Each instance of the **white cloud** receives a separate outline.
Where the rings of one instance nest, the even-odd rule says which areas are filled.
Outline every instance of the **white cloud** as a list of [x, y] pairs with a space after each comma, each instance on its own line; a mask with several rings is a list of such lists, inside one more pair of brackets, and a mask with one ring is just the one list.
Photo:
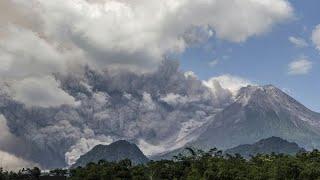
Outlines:
[[[16, 100], [24, 103], [29, 106], [43, 106], [41, 107], [57, 106], [63, 104], [74, 104], [74, 99], [58, 87], [60, 84], [53, 79], [52, 74], [56, 73], [67, 74], [71, 68], [78, 66], [78, 64], [83, 64], [82, 60], [76, 57], [80, 57], [80, 53], [76, 50], [66, 50], [55, 42], [47, 38], [42, 34], [38, 32], [35, 32], [35, 27], [31, 27], [26, 24], [20, 24], [21, 18], [23, 17], [12, 17], [19, 26], [8, 23], [4, 26], [0, 26], [2, 35], [0, 43], [0, 80], [2, 84], [4, 82], [10, 86], [8, 93]], [[19, 2], [9, 2], [11, 10], [14, 4]], [[16, 10], [21, 10], [21, 7], [16, 7]], [[24, 9], [22, 14], [25, 14]]]
[[320, 24], [316, 26], [312, 33], [312, 38], [311, 36], [312, 41], [316, 47], [316, 50], [317, 48], [320, 52]]
[[184, 96], [182, 96], [178, 94], [168, 93], [170, 94], [168, 94], [165, 96], [161, 98], [161, 100], [169, 104], [169, 105], [173, 105], [174, 106], [178, 104], [184, 104], [192, 100], [188, 97]]
[[[12, 1], [5, 0], [1, 2], [0, 13], [0, 60], [0, 81], [13, 82], [14, 98], [27, 104], [46, 107], [59, 105], [63, 103], [73, 104], [74, 99], [61, 90], [57, 82], [52, 78], [47, 78], [56, 73], [71, 73], [80, 65], [89, 65], [96, 68], [115, 67], [138, 72], [150, 71], [156, 67], [167, 53], [181, 53], [191, 44], [204, 42], [213, 36], [233, 42], [242, 42], [253, 36], [259, 35], [268, 31], [275, 25], [286, 21], [293, 16], [293, 8], [287, 0], [201, 0], [197, 1], [189, 0], [165, 0], [161, 1], [153, 0], [122, 1], [110, 0], [62, 0], [50, 1], [46, 0]], [[212, 66], [218, 62], [212, 62]]]
[[74, 105], [76, 104], [75, 99], [60, 88], [60, 84], [51, 76], [43, 76], [45, 77], [33, 78], [27, 78], [17, 81], [13, 82], [11, 86], [12, 91], [12, 95], [15, 100], [22, 102], [28, 106], [38, 106], [45, 107], [58, 106], [63, 104]]
[[[108, 0], [89, 1], [83, 0], [58, 0], [54, 1], [40, 0], [31, 0], [29, 1], [14, 1], [16, 9], [12, 10], [12, 16], [8, 11], [8, 17], [12, 17], [18, 14], [25, 14], [25, 8], [36, 15], [32, 16], [35, 22], [29, 22], [15, 21], [7, 17], [10, 22], [29, 30], [28, 33], [22, 33], [15, 39], [10, 40], [13, 44], [20, 45], [18, 49], [11, 47], [16, 51], [5, 54], [7, 58], [16, 59], [21, 58], [22, 51], [28, 58], [37, 57], [32, 66], [24, 66], [29, 69], [43, 65], [44, 61], [49, 65], [53, 65], [53, 69], [42, 69], [51, 71], [67, 67], [62, 65], [69, 62], [70, 57], [65, 57], [67, 51], [77, 52], [83, 58], [75, 58], [98, 68], [108, 66], [127, 68], [153, 69], [166, 53], [184, 51], [186, 47], [193, 43], [203, 42], [214, 35], [218, 38], [234, 42], [244, 42], [248, 37], [259, 35], [268, 31], [276, 24], [286, 21], [293, 16], [293, 9], [287, 0], [245, 0], [241, 1], [233, 0], [202, 0], [198, 1], [188, 0], [165, 0], [161, 1], [153, 0], [122, 1]], [[42, 38], [25, 39], [31, 37], [30, 32]], [[22, 66], [29, 62], [25, 59], [24, 64], [16, 64]], [[40, 43], [27, 44], [23, 41]], [[39, 51], [30, 51], [37, 48]], [[24, 9], [23, 13], [17, 13]], [[28, 24], [37, 24], [32, 26]], [[56, 49], [62, 49], [62, 52]]]
[[303, 59], [299, 59], [291, 62], [288, 66], [288, 73], [291, 75], [301, 75], [308, 74], [312, 68], [313, 63], [307, 59], [305, 58], [301, 58]]
[[184, 74], [185, 77], [188, 78], [193, 78], [197, 79], [197, 75], [192, 71], [186, 71]]
[[[10, 26], [2, 30], [6, 35], [0, 42], [0, 73], [1, 77], [12, 78], [19, 78], [29, 76], [38, 76], [49, 75], [56, 72], [62, 73], [66, 72], [69, 64], [77, 64], [70, 61], [75, 61], [72, 57], [77, 55], [76, 51], [69, 51], [65, 53], [59, 50], [55, 46], [45, 39], [41, 38], [39, 35], [28, 29], [13, 27], [15, 26]], [[71, 55], [70, 53], [74, 53], [75, 55]]]
[[227, 89], [234, 95], [236, 94], [241, 87], [245, 87], [249, 85], [253, 85], [255, 84], [246, 79], [240, 77], [234, 76], [227, 74], [219, 76], [210, 78], [208, 81], [204, 81], [204, 85], [205, 85], [211, 89], [211, 90], [215, 91], [216, 88], [214, 87], [217, 87], [216, 83], [218, 82], [223, 89]]
[[290, 36], [289, 39], [290, 42], [297, 47], [301, 48], [309, 46], [308, 45], [308, 43], [302, 38]]
[[[199, 1], [187, 0], [176, 1], [170, 0], [157, 1], [153, 0], [122, 1], [108, 0], [89, 1], [85, 0], [63, 0], [49, 1], [45, 0], [13, 1], [4, 0], [2, 3], [0, 40], [0, 80], [12, 83], [12, 94], [15, 99], [28, 105], [46, 107], [64, 104], [74, 104], [74, 99], [59, 88], [59, 84], [51, 76], [56, 73], [71, 73], [80, 65], [89, 65], [98, 69], [109, 67], [115, 67], [138, 72], [149, 71], [155, 68], [167, 53], [181, 53], [190, 45], [204, 42], [213, 36], [233, 42], [243, 42], [249, 37], [259, 35], [271, 29], [273, 25], [286, 21], [292, 17], [293, 10], [289, 2], [285, 0], [246, 0], [242, 1], [230, 0], [203, 0]], [[218, 62], [211, 62], [212, 67]]]
[[217, 59], [214, 60], [210, 62], [209, 61], [209, 66], [212, 67], [214, 67], [219, 64], [219, 60]]
[[9, 76], [25, 77], [23, 76], [45, 73], [59, 72], [63, 66], [63, 65], [60, 59], [62, 59], [59, 55], [54, 48], [34, 34], [32, 31], [21, 28], [11, 27], [5, 30], [6, 36], [0, 43], [1, 70], [0, 70], [1, 76]]
[[[5, 25], [9, 22], [13, 24], [20, 24], [18, 25], [26, 28], [33, 29], [39, 28], [40, 24], [33, 11], [29, 10], [32, 9], [32, 4], [25, 4], [25, 6], [20, 6], [16, 0], [1, 0], [0, 3], [0, 22], [1, 26]], [[0, 36], [2, 32], [0, 30]]]

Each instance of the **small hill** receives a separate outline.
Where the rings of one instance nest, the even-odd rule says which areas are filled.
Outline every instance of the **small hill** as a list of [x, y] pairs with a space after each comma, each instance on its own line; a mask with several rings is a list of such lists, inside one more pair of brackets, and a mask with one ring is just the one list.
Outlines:
[[248, 144], [240, 145], [236, 147], [226, 150], [225, 153], [230, 154], [239, 154], [246, 158], [250, 158], [250, 155], [263, 154], [270, 154], [274, 152], [274, 153], [279, 154], [288, 154], [293, 155], [297, 153], [305, 150], [297, 145], [296, 143], [287, 141], [278, 137], [269, 137], [271, 138], [263, 139], [253, 144]]
[[129, 159], [131, 160], [133, 164], [142, 164], [148, 162], [149, 160], [138, 147], [134, 144], [124, 140], [120, 140], [108, 145], [98, 145], [96, 146], [91, 150], [87, 153], [81, 156], [72, 167], [84, 166], [90, 162], [94, 162], [96, 163], [100, 160], [104, 160], [112, 162], [117, 162], [124, 159]]

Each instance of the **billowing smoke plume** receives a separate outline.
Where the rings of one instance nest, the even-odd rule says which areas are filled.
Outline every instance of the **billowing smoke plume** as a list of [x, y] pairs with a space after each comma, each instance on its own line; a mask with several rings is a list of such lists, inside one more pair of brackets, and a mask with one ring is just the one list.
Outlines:
[[[225, 89], [218, 79], [212, 79], [204, 84], [189, 72], [185, 74], [179, 71], [177, 62], [165, 61], [161, 64], [163, 58], [169, 54], [182, 52], [191, 45], [205, 42], [212, 37], [236, 43], [242, 42], [251, 37], [267, 32], [274, 25], [290, 19], [293, 15], [293, 9], [287, 0], [245, 0], [241, 1], [229, 0], [196, 1], [190, 0], [139, 0], [135, 1], [119, 0], [31, 0], [27, 1], [15, 0], [0, 0], [0, 111], [6, 119], [8, 127], [15, 143], [9, 146], [0, 146], [0, 150], [31, 160], [45, 167], [60, 167], [73, 162], [78, 156], [99, 143], [109, 143], [117, 139], [129, 139], [137, 142], [146, 154], [157, 153], [184, 145], [195, 137], [203, 125], [209, 121], [216, 111], [230, 103], [233, 92]], [[14, 148], [18, 144], [20, 148]]]
[[192, 140], [192, 132], [210, 120], [217, 110], [230, 103], [231, 99], [231, 93], [219, 86], [215, 94], [196, 77], [178, 71], [178, 63], [174, 61], [164, 61], [156, 72], [140, 75], [125, 71], [114, 74], [107, 71], [99, 72], [86, 67], [82, 74], [72, 75], [65, 75], [57, 74], [56, 78], [61, 84], [62, 89], [75, 99], [76, 105], [64, 105], [53, 107], [44, 107], [28, 106], [15, 100], [4, 92], [1, 96], [0, 112], [8, 119], [8, 125], [13, 134], [19, 138], [23, 143], [28, 144], [26, 152], [14, 152], [17, 154], [33, 160], [43, 165], [52, 166], [58, 166], [65, 165], [65, 154], [68, 163], [72, 163], [77, 157], [97, 144], [109, 143], [117, 139], [127, 139], [136, 141], [147, 154], [158, 153], [162, 151], [153, 149], [151, 153], [147, 149], [153, 146], [177, 148]]
[[54, 72], [66, 72], [80, 64], [88, 64], [92, 67], [102, 69], [106, 66], [120, 69], [146, 71], [154, 70], [161, 61], [163, 56], [172, 53], [180, 53], [192, 44], [205, 42], [211, 38], [217, 38], [237, 43], [245, 41], [250, 37], [262, 34], [268, 31], [276, 24], [284, 22], [293, 17], [293, 8], [287, 0], [246, 0], [242, 1], [228, 0], [202, 0], [198, 1], [190, 0], [137, 0], [133, 1], [127, 0], [57, 0], [53, 1], [43, 0], [30, 0], [26, 1], [16, 0], [1, 0], [0, 5], [0, 76], [18, 77], [47, 75]]
[[17, 101], [22, 102], [28, 106], [57, 107], [63, 104], [76, 105], [77, 103], [73, 98], [58, 88], [60, 82], [53, 78], [52, 74], [58, 73], [65, 75], [70, 72], [77, 74], [82, 71], [82, 67], [87, 65], [94, 69], [102, 70], [107, 67], [111, 71], [121, 70], [134, 72], [151, 72], [157, 69], [163, 58], [171, 54], [182, 53], [186, 48], [195, 44], [204, 43], [211, 38], [215, 38], [230, 41], [235, 43], [242, 42], [253, 36], [259, 35], [268, 31], [276, 24], [289, 20], [293, 15], [293, 8], [287, 0], [246, 0], [242, 1], [228, 0], [210, 0], [206, 1], [180, 0], [138, 0], [134, 1], [124, 0], [58, 0], [54, 1], [42, 0], [31, 0], [27, 1], [15, 0], [1, 0], [0, 8], [0, 82], [10, 82], [10, 95]]
[[4, 168], [6, 170], [20, 170], [18, 169], [29, 167], [36, 166], [36, 164], [30, 161], [28, 161], [9, 153], [10, 152], [14, 152], [16, 148], [17, 149], [20, 149], [23, 144], [19, 144], [20, 140], [12, 134], [11, 134], [10, 130], [7, 125], [7, 121], [1, 114], [0, 116], [0, 167]]

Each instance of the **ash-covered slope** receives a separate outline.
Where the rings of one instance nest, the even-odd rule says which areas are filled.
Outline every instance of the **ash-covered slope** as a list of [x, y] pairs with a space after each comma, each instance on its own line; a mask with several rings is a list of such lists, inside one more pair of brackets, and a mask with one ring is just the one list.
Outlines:
[[305, 151], [303, 148], [299, 147], [296, 143], [292, 142], [289, 142], [281, 138], [277, 137], [271, 137], [269, 138], [263, 139], [257, 142], [252, 144], [248, 144], [240, 145], [236, 147], [226, 150], [225, 153], [230, 154], [239, 154], [246, 158], [250, 158], [251, 155], [264, 154], [269, 154], [273, 153], [280, 154], [288, 154], [293, 155], [299, 152]]
[[88, 152], [80, 157], [72, 167], [75, 167], [82, 166], [82, 167], [91, 162], [95, 162], [96, 163], [100, 160], [105, 160], [111, 162], [117, 162], [126, 159], [130, 159], [133, 164], [143, 164], [149, 161], [149, 160], [141, 151], [136, 145], [127, 141], [123, 140], [119, 140], [109, 145], [98, 145]]
[[273, 136], [281, 137], [281, 138], [296, 142], [301, 146], [307, 149], [316, 148], [320, 148], [320, 114], [310, 110], [274, 86], [269, 85], [265, 86], [250, 86], [242, 88], [239, 92], [235, 102], [216, 115], [214, 121], [208, 126], [206, 131], [202, 134], [201, 134], [196, 143], [197, 144], [203, 147], [217, 147], [223, 149], [230, 148], [242, 144], [248, 144], [253, 143], [261, 139]]

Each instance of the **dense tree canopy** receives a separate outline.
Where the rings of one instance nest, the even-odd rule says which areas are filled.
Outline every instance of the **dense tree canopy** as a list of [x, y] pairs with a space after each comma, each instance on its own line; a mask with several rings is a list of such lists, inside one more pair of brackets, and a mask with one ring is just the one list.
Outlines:
[[[213, 149], [208, 152], [204, 152], [199, 150], [188, 149], [190, 155], [181, 155], [175, 156], [173, 160], [150, 161], [149, 163], [134, 166], [128, 159], [117, 162], [109, 162], [102, 160], [97, 163], [90, 163], [83, 167], [79, 167], [68, 170], [58, 169], [50, 171], [50, 175], [67, 175], [70, 180], [133, 180], [222, 180], [267, 180], [271, 179], [278, 180], [309, 180], [320, 179], [320, 153], [317, 149], [311, 152], [303, 152], [299, 153], [294, 156], [281, 154], [259, 155], [254, 156], [247, 160], [239, 155], [225, 155], [220, 151]], [[34, 168], [32, 169], [22, 170], [16, 173], [12, 172], [8, 172], [0, 169], [0, 180], [15, 179], [37, 179], [40, 173], [40, 169]]]

